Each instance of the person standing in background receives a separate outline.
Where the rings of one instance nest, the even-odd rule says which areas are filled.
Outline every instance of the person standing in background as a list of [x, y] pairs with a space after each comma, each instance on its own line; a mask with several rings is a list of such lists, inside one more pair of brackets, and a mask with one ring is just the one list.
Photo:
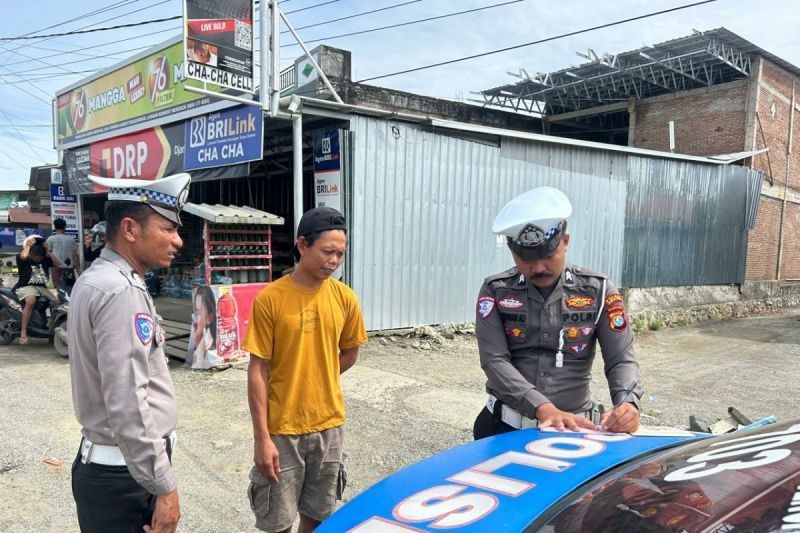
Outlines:
[[[58, 258], [61, 262], [71, 268], [75, 269], [79, 266], [78, 259], [77, 248], [78, 244], [76, 238], [71, 235], [66, 234], [66, 228], [67, 224], [65, 220], [60, 218], [53, 221], [54, 233], [44, 241], [45, 246], [50, 254]], [[64, 284], [63, 275], [65, 269], [59, 267], [53, 266], [50, 270], [53, 286], [57, 289], [65, 289]]]

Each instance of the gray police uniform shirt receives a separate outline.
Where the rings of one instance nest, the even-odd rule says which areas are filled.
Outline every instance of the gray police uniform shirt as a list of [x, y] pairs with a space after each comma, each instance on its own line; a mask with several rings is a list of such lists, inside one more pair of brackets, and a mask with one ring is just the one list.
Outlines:
[[96, 444], [118, 446], [134, 479], [153, 495], [165, 494], [176, 489], [177, 481], [166, 452], [164, 438], [175, 430], [177, 422], [177, 403], [164, 352], [164, 333], [157, 321], [155, 308], [143, 280], [126, 260], [106, 247], [98, 259], [78, 279], [71, 296], [68, 326], [72, 391], [75, 412], [85, 438]]
[[[568, 263], [553, 291], [545, 301], [536, 287], [526, 281], [517, 268], [486, 278], [481, 288], [477, 304], [476, 329], [481, 365], [487, 376], [487, 391], [527, 417], [534, 418], [536, 407], [551, 401], [559, 410], [575, 413], [583, 413], [591, 409], [590, 382], [592, 365], [598, 340], [601, 348], [611, 398], [615, 406], [627, 400], [638, 407], [642, 391], [633, 346], [633, 337], [620, 293], [605, 276]], [[563, 367], [556, 367], [556, 356], [562, 336]]]

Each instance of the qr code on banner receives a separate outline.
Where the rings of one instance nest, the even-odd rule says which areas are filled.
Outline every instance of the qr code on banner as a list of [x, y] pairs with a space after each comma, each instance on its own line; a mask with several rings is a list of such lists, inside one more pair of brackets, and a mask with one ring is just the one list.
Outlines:
[[245, 22], [239, 20], [235, 20], [235, 26], [234, 43], [236, 47], [247, 49], [252, 49], [252, 26]]

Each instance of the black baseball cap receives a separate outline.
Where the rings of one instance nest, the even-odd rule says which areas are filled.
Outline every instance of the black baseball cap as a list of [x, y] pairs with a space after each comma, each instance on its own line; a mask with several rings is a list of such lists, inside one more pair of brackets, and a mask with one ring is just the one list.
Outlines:
[[[297, 237], [303, 237], [331, 230], [346, 230], [345, 218], [343, 214], [334, 208], [328, 207], [316, 207], [304, 213], [299, 222], [297, 232]], [[290, 253], [295, 260], [299, 262], [300, 256], [296, 243]]]

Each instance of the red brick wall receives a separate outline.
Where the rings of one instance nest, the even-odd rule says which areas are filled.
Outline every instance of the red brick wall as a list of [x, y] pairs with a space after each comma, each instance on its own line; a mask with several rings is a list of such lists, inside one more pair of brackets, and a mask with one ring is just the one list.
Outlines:
[[780, 221], [781, 201], [762, 196], [758, 209], [755, 229], [749, 232], [748, 251], [746, 269], [746, 277], [747, 281], [771, 280], [775, 279], [777, 261], [778, 257], [778, 241]]
[[787, 202], [784, 218], [783, 252], [781, 262], [781, 279], [800, 279], [800, 237], [800, 205]]
[[[758, 86], [758, 121], [754, 123], [756, 148], [769, 147], [769, 152], [754, 157], [753, 168], [763, 171], [767, 182], [772, 178], [776, 193], [780, 193], [781, 188], [786, 185], [792, 190], [800, 190], [800, 155], [794, 145], [791, 156], [787, 154], [789, 136], [792, 90], [792, 77], [782, 69], [765, 60]], [[778, 229], [780, 225], [780, 213], [782, 201], [762, 196], [759, 210], [765, 212], [764, 219], [760, 211], [756, 229], [750, 232], [748, 248], [747, 274], [746, 279], [751, 280], [776, 279], [775, 273], [778, 256]], [[800, 277], [800, 242], [797, 231], [800, 227], [800, 206], [787, 201], [783, 224], [783, 247], [779, 279], [795, 279]], [[800, 113], [795, 111], [793, 133], [795, 140], [800, 140]], [[775, 246], [775, 251], [766, 250], [765, 246]]]
[[654, 98], [637, 101], [633, 121], [634, 135], [632, 146], [669, 152], [669, 120], [675, 121], [675, 138], [676, 152], [693, 155], [711, 155], [741, 151], [745, 149], [745, 137], [747, 94], [747, 81], [738, 81], [709, 88], [679, 93], [675, 96]]
[[[659, 97], [637, 101], [632, 122], [633, 133], [632, 146], [665, 151], [669, 150], [669, 120], [675, 121], [676, 152], [694, 155], [711, 155], [748, 150], [752, 147], [747, 140], [748, 80], [719, 85], [706, 89], [698, 89], [666, 97]], [[754, 121], [756, 148], [770, 147], [769, 154], [760, 154], [754, 158], [753, 167], [764, 172], [766, 181], [772, 178], [778, 194], [786, 183], [791, 190], [800, 191], [800, 114], [795, 110], [792, 153], [787, 156], [790, 122], [790, 104], [792, 96], [792, 76], [782, 68], [763, 59], [761, 77], [758, 81], [758, 121]], [[782, 201], [762, 195], [760, 201], [756, 227], [749, 235], [746, 280], [776, 280]], [[781, 279], [800, 279], [800, 205], [787, 202], [784, 227]], [[794, 89], [800, 103], [800, 81]]]
[[[757, 111], [759, 120], [755, 123], [756, 148], [770, 147], [769, 154], [759, 154], [755, 159], [754, 168], [765, 172], [765, 176], [768, 180], [772, 176], [774, 182], [784, 184], [786, 180], [787, 149], [790, 119], [790, 106], [792, 86], [791, 78], [776, 67], [765, 61], [759, 86], [758, 104]], [[798, 188], [800, 181], [796, 175], [790, 177], [789, 183], [790, 187]]]

